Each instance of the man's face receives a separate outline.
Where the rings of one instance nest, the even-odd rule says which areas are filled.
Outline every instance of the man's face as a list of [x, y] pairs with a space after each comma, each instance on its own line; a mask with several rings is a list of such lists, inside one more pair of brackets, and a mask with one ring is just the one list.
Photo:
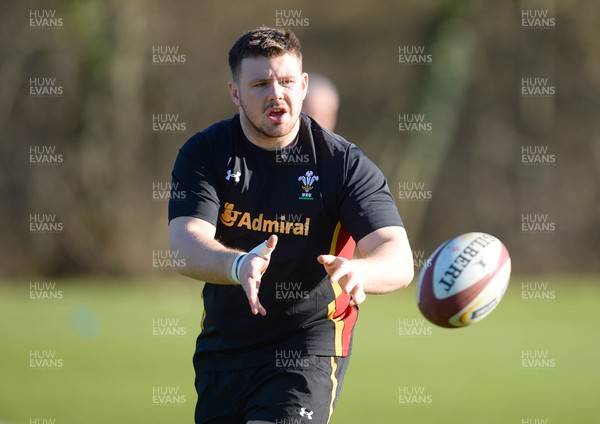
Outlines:
[[294, 55], [285, 54], [276, 57], [268, 58], [264, 57], [246, 58], [242, 60], [237, 80], [229, 82], [229, 89], [233, 102], [239, 107], [242, 124], [247, 136], [253, 141], [264, 143], [274, 142], [274, 148], [278, 143], [291, 137], [295, 137], [298, 126], [298, 121], [308, 84], [308, 77], [306, 73], [302, 73], [300, 62]]

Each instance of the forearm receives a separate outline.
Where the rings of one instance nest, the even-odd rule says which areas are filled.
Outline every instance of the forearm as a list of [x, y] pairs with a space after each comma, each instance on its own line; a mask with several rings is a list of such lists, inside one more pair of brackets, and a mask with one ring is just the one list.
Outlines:
[[412, 252], [406, 232], [403, 227], [391, 226], [377, 230], [366, 236], [358, 242], [357, 247], [361, 257], [352, 261], [358, 270], [357, 275], [359, 275], [366, 293], [379, 294], [387, 293], [408, 286], [413, 278], [414, 272]]
[[172, 228], [170, 232], [170, 238], [171, 250], [177, 254], [179, 258], [183, 259], [185, 266], [178, 269], [179, 273], [194, 279], [219, 284], [234, 284], [231, 274], [231, 268], [234, 260], [240, 252], [226, 247], [213, 238], [200, 233], [193, 228], [185, 227]]
[[356, 305], [362, 303], [366, 298], [366, 293], [375, 294], [382, 294], [406, 287], [411, 281], [414, 273], [413, 269], [412, 252], [404, 228], [397, 226], [390, 226], [373, 231], [358, 242], [357, 246], [362, 258], [351, 260], [331, 255], [321, 255], [316, 259], [323, 265], [331, 280], [340, 284], [345, 293], [351, 294], [352, 299], [351, 303]]
[[382, 294], [391, 292], [395, 290], [403, 288], [409, 285], [414, 276], [412, 252], [399, 242], [395, 241], [389, 241], [378, 246], [368, 257], [352, 260], [359, 269], [359, 274], [363, 276], [363, 285], [365, 293], [370, 294]]
[[[266, 315], [266, 310], [259, 301], [258, 294], [262, 277], [270, 262], [270, 257], [277, 244], [277, 235], [272, 235], [264, 242], [253, 248], [247, 253], [228, 248], [215, 239], [216, 227], [212, 224], [200, 218], [181, 216], [170, 221], [170, 240], [171, 248], [177, 256], [185, 261], [185, 265], [177, 270], [181, 274], [199, 280], [219, 284], [240, 284], [247, 295], [252, 314]], [[231, 271], [235, 265], [235, 271]]]

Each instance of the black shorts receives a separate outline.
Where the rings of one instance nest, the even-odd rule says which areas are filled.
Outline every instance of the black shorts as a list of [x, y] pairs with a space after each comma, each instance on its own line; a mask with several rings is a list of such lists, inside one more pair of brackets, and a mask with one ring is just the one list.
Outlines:
[[325, 424], [329, 421], [340, 394], [343, 380], [350, 358], [319, 356], [297, 357], [283, 353], [269, 364], [242, 370], [209, 372], [197, 372], [195, 384], [198, 397], [195, 412], [195, 424], [245, 424], [249, 421], [260, 420], [280, 424], [300, 423]]

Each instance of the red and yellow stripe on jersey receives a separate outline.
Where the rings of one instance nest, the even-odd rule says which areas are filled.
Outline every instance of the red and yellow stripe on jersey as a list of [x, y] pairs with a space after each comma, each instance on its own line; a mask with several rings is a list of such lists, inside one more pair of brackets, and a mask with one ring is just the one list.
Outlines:
[[[335, 299], [328, 304], [328, 313], [327, 318], [334, 322], [334, 330], [335, 356], [347, 356], [351, 345], [352, 332], [358, 316], [358, 312], [356, 308], [350, 305], [350, 295], [342, 292], [342, 289], [338, 282], [332, 282], [332, 286], [335, 294]], [[329, 254], [352, 260], [356, 243], [346, 229], [338, 222], [334, 231]]]

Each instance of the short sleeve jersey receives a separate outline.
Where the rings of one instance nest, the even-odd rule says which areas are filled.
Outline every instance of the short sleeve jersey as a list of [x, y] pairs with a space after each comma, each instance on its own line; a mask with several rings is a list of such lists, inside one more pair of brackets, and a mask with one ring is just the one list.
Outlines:
[[278, 243], [261, 283], [259, 297], [267, 312], [266, 316], [252, 315], [242, 286], [206, 283], [203, 289], [204, 313], [201, 332], [197, 340], [194, 361], [197, 371], [237, 369], [267, 363], [283, 352], [301, 352], [314, 355], [345, 356], [350, 355], [353, 331], [359, 308], [351, 305], [349, 296], [343, 293], [339, 284], [330, 281], [323, 266], [316, 261], [319, 254], [332, 254], [352, 259], [355, 243], [373, 231], [388, 226], [403, 226], [384, 175], [358, 148], [341, 137], [320, 127], [313, 119], [301, 113], [299, 137], [291, 147], [268, 151], [253, 144], [245, 137], [237, 115], [215, 124], [190, 138], [180, 150], [172, 173], [173, 189], [186, 195], [172, 196], [169, 206], [169, 220], [183, 216], [198, 217], [216, 226], [216, 239], [227, 246], [248, 251], [275, 233], [278, 237]]

